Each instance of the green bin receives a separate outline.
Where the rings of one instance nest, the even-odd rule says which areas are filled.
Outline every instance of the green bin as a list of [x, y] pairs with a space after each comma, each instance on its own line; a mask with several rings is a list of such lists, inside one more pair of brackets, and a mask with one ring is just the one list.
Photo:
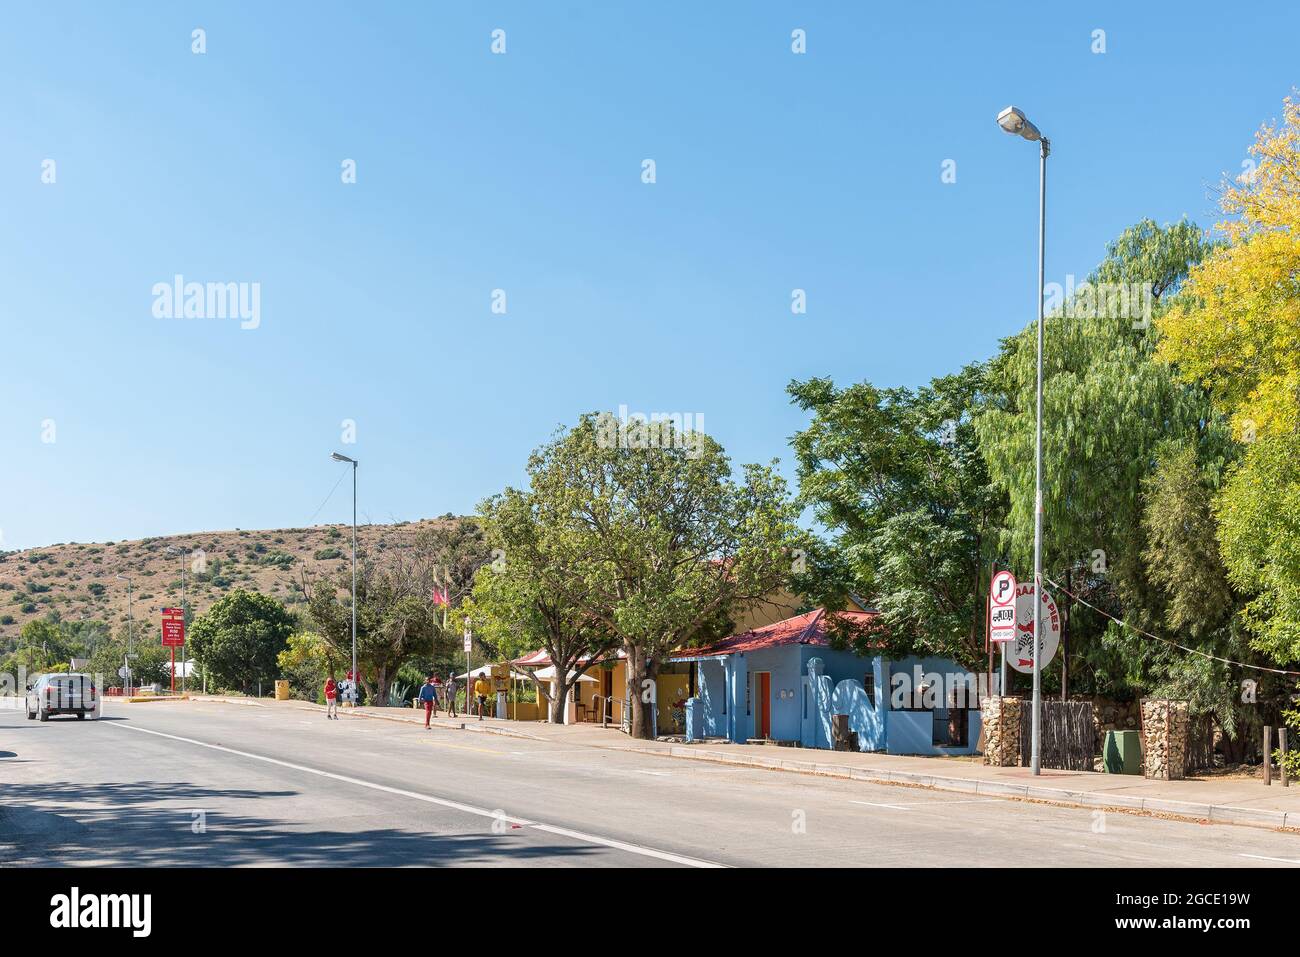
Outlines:
[[1140, 775], [1142, 771], [1142, 758], [1139, 731], [1112, 731], [1106, 731], [1103, 749], [1103, 768], [1106, 773]]

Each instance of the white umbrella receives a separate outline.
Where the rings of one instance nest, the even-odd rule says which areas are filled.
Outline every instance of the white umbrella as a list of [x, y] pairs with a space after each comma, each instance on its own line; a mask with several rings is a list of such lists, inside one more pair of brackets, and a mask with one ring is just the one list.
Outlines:
[[[556, 666], [552, 665], [534, 672], [533, 677], [540, 680], [554, 680], [557, 675], [557, 671]], [[584, 672], [583, 674], [577, 676], [577, 681], [582, 681], [596, 683], [598, 679], [594, 678]], [[570, 671], [569, 676], [571, 681], [574, 677], [576, 672]]]

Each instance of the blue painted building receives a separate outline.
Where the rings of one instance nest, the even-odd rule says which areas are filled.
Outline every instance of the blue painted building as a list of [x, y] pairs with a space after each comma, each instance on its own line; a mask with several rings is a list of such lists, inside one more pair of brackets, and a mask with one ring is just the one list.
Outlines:
[[[861, 751], [930, 755], [974, 753], [979, 734], [980, 718], [975, 675], [948, 659], [911, 657], [897, 661], [830, 648], [825, 609], [817, 610], [730, 637], [710, 647], [674, 654], [672, 662], [692, 664], [694, 693], [687, 701], [686, 739], [722, 738], [739, 744], [756, 738], [799, 743], [805, 747], [831, 748], [832, 715], [846, 714]], [[846, 611], [833, 614], [854, 624], [868, 624], [877, 617], [876, 612]]]

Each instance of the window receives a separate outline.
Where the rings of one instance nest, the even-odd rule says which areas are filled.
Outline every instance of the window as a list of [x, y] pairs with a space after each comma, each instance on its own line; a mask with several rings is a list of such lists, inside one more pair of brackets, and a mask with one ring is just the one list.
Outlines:
[[868, 700], [874, 709], [876, 705], [876, 696], [874, 671], [864, 674], [863, 684]]

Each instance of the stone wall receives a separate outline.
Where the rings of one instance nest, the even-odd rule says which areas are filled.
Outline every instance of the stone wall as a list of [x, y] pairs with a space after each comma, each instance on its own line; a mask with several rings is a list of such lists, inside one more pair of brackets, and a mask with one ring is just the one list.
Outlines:
[[1020, 766], [1021, 718], [1025, 711], [1023, 699], [1016, 697], [985, 696], [981, 701], [982, 729], [985, 743], [984, 752], [984, 763], [993, 766]]
[[1144, 699], [1141, 704], [1144, 777], [1166, 780], [1185, 778], [1186, 755], [1189, 724], [1188, 702], [1164, 699]]

